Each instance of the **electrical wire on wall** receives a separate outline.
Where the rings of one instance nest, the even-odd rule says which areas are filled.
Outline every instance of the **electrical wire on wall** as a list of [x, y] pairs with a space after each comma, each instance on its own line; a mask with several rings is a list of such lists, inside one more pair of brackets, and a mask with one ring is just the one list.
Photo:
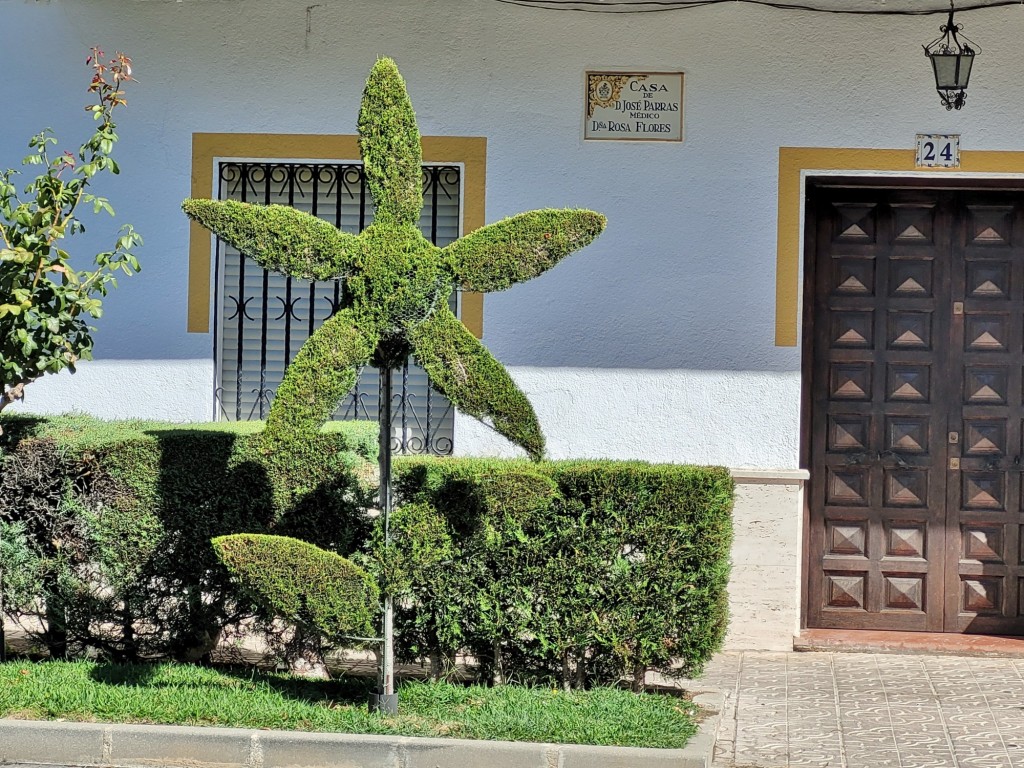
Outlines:
[[[649, 13], [685, 10], [725, 3], [743, 3], [777, 9], [851, 15], [887, 15], [920, 16], [949, 13], [949, 0], [801, 0], [793, 3], [786, 0], [496, 0], [506, 4], [549, 10], [601, 13]], [[1014, 5], [1024, 5], [1024, 0], [961, 0], [955, 4], [958, 12]]]

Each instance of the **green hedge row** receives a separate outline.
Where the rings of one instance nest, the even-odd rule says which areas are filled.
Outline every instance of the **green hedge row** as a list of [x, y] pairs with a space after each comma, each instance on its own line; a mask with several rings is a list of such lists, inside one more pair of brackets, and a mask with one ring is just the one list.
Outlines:
[[[523, 678], [558, 680], [568, 688], [629, 677], [642, 682], [645, 669], [693, 675], [720, 646], [726, 629], [733, 481], [723, 468], [598, 461], [532, 463], [481, 459], [447, 460], [419, 459], [398, 463], [397, 491], [402, 504], [392, 524], [392, 551], [384, 581], [407, 599], [398, 615], [399, 645], [406, 657], [429, 656], [441, 672], [457, 652], [469, 652], [494, 679]], [[378, 530], [374, 553], [382, 557], [381, 535]]]
[[368, 422], [333, 423], [302, 456], [264, 457], [254, 437], [259, 423], [184, 425], [136, 421], [106, 422], [83, 416], [45, 418], [3, 415], [0, 448], [0, 555], [19, 568], [5, 568], [0, 596], [9, 612], [42, 621], [45, 630], [40, 638], [53, 655], [99, 653], [120, 661], [163, 656], [191, 660], [208, 653], [224, 627], [243, 616], [227, 573], [217, 560], [210, 543], [212, 537], [237, 532], [271, 533], [294, 536], [345, 554], [361, 545], [369, 531], [361, 480], [376, 455], [376, 425]]
[[609, 461], [529, 463], [525, 461], [405, 458], [396, 461], [396, 491], [401, 505], [391, 520], [392, 546], [385, 558], [381, 525], [369, 515], [375, 478], [376, 424], [335, 422], [302, 456], [263, 457], [253, 436], [259, 424], [175, 425], [138, 422], [104, 422], [80, 416], [53, 418], [5, 416], [0, 444], [0, 556], [5, 567], [0, 592], [9, 613], [41, 619], [51, 653], [98, 653], [121, 661], [163, 656], [193, 660], [208, 652], [226, 626], [254, 612], [215, 557], [211, 539], [236, 532], [290, 536], [356, 560], [398, 595], [398, 654], [405, 659], [431, 659], [434, 673], [443, 676], [457, 654], [470, 653], [487, 679], [554, 680], [571, 687], [641, 676], [646, 669], [693, 674], [720, 645], [724, 635], [733, 484], [725, 469]]

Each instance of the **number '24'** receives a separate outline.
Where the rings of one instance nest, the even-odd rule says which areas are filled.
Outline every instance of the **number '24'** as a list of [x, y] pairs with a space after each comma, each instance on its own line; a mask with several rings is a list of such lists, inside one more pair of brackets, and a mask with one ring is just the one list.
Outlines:
[[[935, 146], [934, 142], [928, 141], [924, 145], [924, 160], [931, 162], [936, 161]], [[953, 156], [952, 143], [948, 141], [943, 143], [942, 148], [939, 154], [942, 158], [948, 162], [953, 161]]]

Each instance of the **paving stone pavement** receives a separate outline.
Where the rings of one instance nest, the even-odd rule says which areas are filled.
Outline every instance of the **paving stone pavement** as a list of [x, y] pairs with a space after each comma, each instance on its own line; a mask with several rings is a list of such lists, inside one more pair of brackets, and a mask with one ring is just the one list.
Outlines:
[[727, 693], [713, 768], [782, 768], [788, 766], [813, 766], [817, 768], [1024, 768], [1024, 659], [879, 654], [742, 652], [720, 654], [712, 660], [698, 683]]

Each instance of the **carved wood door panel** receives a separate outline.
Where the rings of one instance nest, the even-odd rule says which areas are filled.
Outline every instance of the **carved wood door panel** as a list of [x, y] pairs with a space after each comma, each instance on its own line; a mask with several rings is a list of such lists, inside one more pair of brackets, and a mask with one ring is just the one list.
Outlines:
[[819, 188], [808, 202], [808, 216], [815, 216], [811, 360], [808, 624], [817, 627], [935, 631], [1024, 633], [1021, 616], [1022, 504], [1024, 365], [1024, 220], [1020, 193], [938, 191], [921, 189]]
[[1020, 582], [1023, 576], [1021, 539], [1022, 511], [1021, 476], [1024, 447], [1022, 443], [1024, 336], [1024, 211], [1020, 193], [961, 193], [957, 214], [961, 226], [952, 248], [952, 319], [950, 343], [950, 379], [959, 378], [949, 403], [950, 447], [950, 456], [960, 467], [948, 473], [945, 602], [945, 630], [956, 632], [1024, 634]]
[[949, 282], [951, 196], [926, 192], [841, 189], [822, 190], [815, 206], [817, 217], [812, 388], [811, 553], [808, 618], [812, 626], [860, 629], [942, 630], [945, 545], [946, 375], [941, 365], [947, 320], [940, 307]]

